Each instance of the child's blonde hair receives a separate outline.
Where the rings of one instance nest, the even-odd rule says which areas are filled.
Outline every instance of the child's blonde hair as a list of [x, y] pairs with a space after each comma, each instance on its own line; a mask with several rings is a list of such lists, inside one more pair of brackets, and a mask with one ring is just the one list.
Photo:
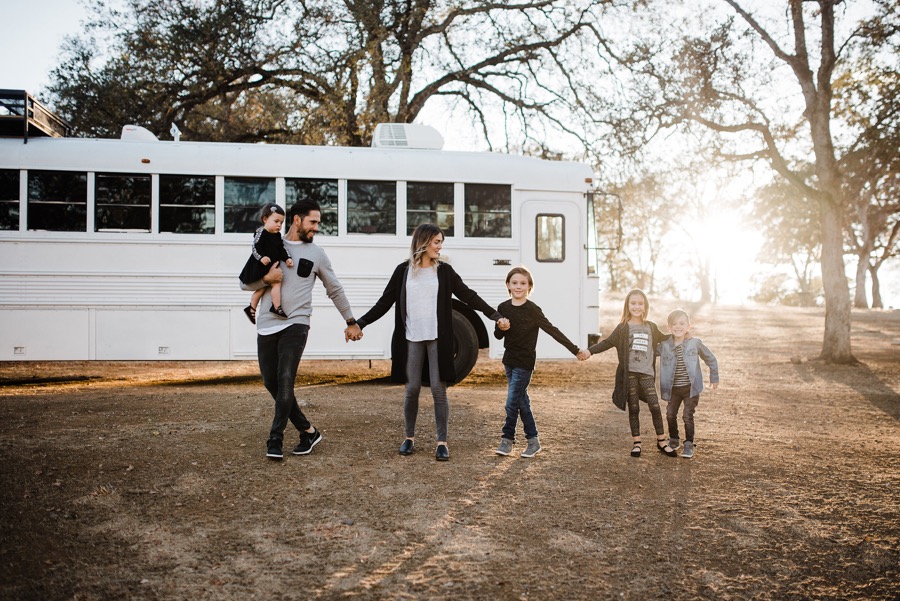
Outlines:
[[528, 282], [528, 295], [530, 295], [534, 287], [534, 283], [532, 275], [528, 269], [524, 266], [520, 266], [514, 268], [509, 271], [505, 281], [508, 288], [510, 281], [513, 276], [519, 274], [525, 276]]
[[632, 295], [638, 294], [643, 298], [645, 307], [644, 308], [644, 312], [641, 317], [642, 322], [646, 321], [649, 314], [650, 304], [646, 294], [640, 289], [634, 289], [627, 293], [625, 298], [621, 323], [626, 323], [631, 317], [629, 309], [629, 300]]
[[685, 318], [689, 326], [691, 323], [690, 317], [685, 310], [679, 308], [674, 310], [668, 315], [667, 319], [667, 323], [670, 327], [677, 318], [681, 317]]

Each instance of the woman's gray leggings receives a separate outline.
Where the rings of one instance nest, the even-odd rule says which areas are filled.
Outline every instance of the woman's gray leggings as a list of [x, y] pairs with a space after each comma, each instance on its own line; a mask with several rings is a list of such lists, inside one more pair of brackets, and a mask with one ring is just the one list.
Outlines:
[[449, 405], [446, 392], [446, 384], [440, 378], [437, 339], [428, 341], [407, 341], [408, 347], [406, 395], [404, 404], [405, 434], [408, 438], [414, 437], [419, 403], [419, 397], [422, 384], [422, 373], [426, 352], [428, 358], [430, 386], [433, 399], [437, 437], [437, 441], [447, 441], [449, 417]]

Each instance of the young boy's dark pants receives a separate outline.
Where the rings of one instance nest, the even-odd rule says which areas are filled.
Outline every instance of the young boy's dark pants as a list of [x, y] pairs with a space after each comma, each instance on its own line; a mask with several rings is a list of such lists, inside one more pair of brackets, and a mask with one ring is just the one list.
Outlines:
[[685, 434], [685, 441], [694, 442], [694, 413], [699, 401], [699, 395], [690, 397], [690, 385], [673, 387], [670, 400], [669, 400], [666, 413], [670, 438], [678, 439], [679, 435], [677, 415], [679, 408], [683, 402], [683, 418]]

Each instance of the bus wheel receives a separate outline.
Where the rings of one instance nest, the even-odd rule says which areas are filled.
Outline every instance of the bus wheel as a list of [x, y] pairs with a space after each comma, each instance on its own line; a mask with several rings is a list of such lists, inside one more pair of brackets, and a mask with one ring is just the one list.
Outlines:
[[477, 360], [478, 354], [478, 338], [475, 329], [465, 316], [454, 310], [452, 315], [453, 319], [454, 343], [454, 365], [458, 382], [462, 381], [472, 370]]

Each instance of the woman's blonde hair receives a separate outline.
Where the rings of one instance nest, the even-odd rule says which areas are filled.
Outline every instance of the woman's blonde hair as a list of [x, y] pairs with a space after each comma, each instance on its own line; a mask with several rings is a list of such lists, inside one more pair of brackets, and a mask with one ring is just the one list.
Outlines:
[[[424, 223], [417, 226], [412, 235], [409, 260], [411, 269], [415, 270], [421, 267], [422, 259], [429, 245], [434, 238], [439, 235], [443, 238], [444, 234], [441, 228], [436, 225], [428, 223]], [[438, 259], [437, 263], [441, 263]]]
[[644, 308], [644, 312], [641, 317], [643, 322], [647, 321], [648, 315], [649, 315], [650, 305], [649, 301], [645, 293], [640, 289], [634, 289], [627, 293], [625, 298], [621, 323], [626, 323], [631, 317], [629, 309], [629, 301], [631, 296], [637, 294], [643, 298], [645, 307]]

